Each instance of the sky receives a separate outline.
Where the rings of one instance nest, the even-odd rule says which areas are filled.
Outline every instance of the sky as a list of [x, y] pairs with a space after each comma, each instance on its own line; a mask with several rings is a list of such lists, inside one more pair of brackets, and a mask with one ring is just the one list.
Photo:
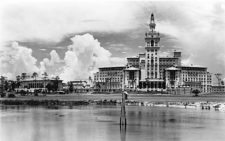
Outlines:
[[41, 0], [37, 1], [31, 0], [19, 0], [15, 1], [11, 0], [2, 0], [0, 8], [0, 75], [6, 76], [10, 79], [15, 79], [15, 76], [24, 72], [31, 73], [36, 72], [40, 75], [46, 72], [51, 76], [57, 75], [65, 81], [81, 79], [86, 79], [99, 69], [99, 67], [112, 66], [122, 66], [126, 64], [126, 57], [135, 56], [144, 52], [144, 34], [149, 30], [148, 25], [151, 13], [154, 13], [156, 22], [156, 30], [161, 33], [160, 50], [160, 56], [172, 56], [172, 51], [177, 50], [182, 51], [182, 65], [197, 65], [207, 67], [209, 72], [214, 73], [225, 73], [225, 2], [217, 0], [174, 1], [164, 0], [166, 1], [152, 1], [146, 0], [140, 1], [120, 0], [92, 0], [78, 1], [66, 0], [62, 1], [58, 0]]

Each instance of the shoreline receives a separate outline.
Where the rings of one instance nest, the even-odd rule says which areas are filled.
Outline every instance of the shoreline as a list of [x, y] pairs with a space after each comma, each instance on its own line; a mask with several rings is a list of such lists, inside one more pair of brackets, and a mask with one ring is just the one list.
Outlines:
[[[16, 99], [18, 100], [1, 100], [0, 102], [0, 106], [27, 106], [34, 107], [43, 106], [49, 109], [59, 109], [62, 107], [66, 107], [71, 108], [74, 106], [102, 105], [108, 106], [112, 105], [116, 106], [120, 106], [121, 105], [121, 101], [115, 100], [93, 100], [69, 101], [49, 100], [32, 100], [34, 99], [28, 100], [20, 100]], [[225, 112], [225, 102], [208, 102], [203, 101], [199, 102], [184, 102], [180, 101], [174, 102], [148, 102], [146, 101], [144, 102], [129, 100], [125, 102], [127, 106], [136, 106], [155, 107], [163, 107], [172, 108], [193, 109], [197, 109], [208, 110], [213, 109], [216, 111], [221, 111]]]
[[[196, 97], [195, 97], [192, 95], [179, 95], [161, 94], [128, 94], [128, 100], [133, 100], [142, 102], [146, 101], [151, 102], [160, 102], [158, 101], [171, 102], [181, 101], [188, 102], [197, 102], [201, 101], [218, 102], [225, 102], [225, 94], [216, 94], [218, 95], [212, 94], [203, 94]], [[74, 93], [72, 94], [50, 94], [45, 96], [41, 95], [37, 96], [30, 95], [24, 96], [16, 95], [16, 97], [14, 98], [2, 97], [0, 98], [0, 102], [6, 100], [49, 100], [68, 101], [93, 100], [121, 100], [121, 94], [94, 94], [78, 93]]]
[[[95, 95], [87, 94], [72, 94], [70, 95], [59, 95], [37, 96], [19, 96], [15, 98], [0, 98], [0, 105], [6, 106], [8, 105], [21, 106], [19, 105], [28, 106], [45, 106], [49, 108], [57, 109], [61, 106], [66, 106], [71, 107], [75, 106], [96, 105], [120, 105], [121, 103], [121, 94], [115, 94], [111, 95], [107, 94], [99, 94]], [[194, 97], [190, 96], [170, 95], [164, 96], [166, 95], [134, 95], [132, 94], [128, 96], [128, 100], [126, 101], [126, 105], [131, 106], [138, 106], [159, 107], [163, 107], [186, 108], [196, 108], [207, 109], [209, 110], [214, 108], [215, 110], [222, 106], [224, 112], [225, 110], [225, 97], [224, 95], [218, 96], [204, 96]]]

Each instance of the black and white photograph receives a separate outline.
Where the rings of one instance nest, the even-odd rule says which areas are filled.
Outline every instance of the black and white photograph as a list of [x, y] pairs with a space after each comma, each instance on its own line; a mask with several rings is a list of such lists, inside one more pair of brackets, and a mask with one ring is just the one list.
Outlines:
[[225, 141], [225, 1], [221, 0], [0, 0], [0, 141], [146, 141]]

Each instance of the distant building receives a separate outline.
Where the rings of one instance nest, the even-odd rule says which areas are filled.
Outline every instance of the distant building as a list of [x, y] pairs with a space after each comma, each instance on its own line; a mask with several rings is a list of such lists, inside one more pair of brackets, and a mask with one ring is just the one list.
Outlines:
[[105, 67], [99, 68], [99, 72], [95, 73], [94, 76], [94, 87], [95, 91], [121, 91], [124, 87], [124, 69], [127, 67], [123, 66], [121, 67]]
[[216, 93], [225, 92], [225, 85], [220, 85], [222, 86], [211, 86], [212, 88], [211, 87], [212, 90], [210, 91]]
[[180, 51], [174, 51], [173, 56], [167, 57], [159, 57], [160, 41], [160, 33], [155, 30], [156, 26], [153, 13], [151, 16], [149, 26], [149, 30], [145, 34], [145, 52], [141, 53], [134, 57], [127, 57], [127, 65], [123, 67], [113, 67], [99, 68], [99, 72], [94, 75], [95, 89], [98, 90], [108, 91], [111, 90], [124, 90], [151, 91], [166, 91], [178, 93], [182, 93], [182, 91], [185, 95], [188, 91], [190, 94], [193, 89], [199, 89], [200, 91], [205, 93], [213, 91], [219, 91], [219, 89], [215, 87], [212, 87], [212, 74], [207, 71], [207, 67], [191, 66], [182, 66], [181, 62], [182, 54]]
[[137, 68], [139, 68], [139, 56], [135, 57], [131, 57], [127, 58], [127, 65], [130, 66]]
[[140, 76], [140, 69], [136, 67], [128, 67], [124, 69], [124, 89], [134, 90], [138, 90], [139, 86]]
[[181, 52], [174, 51], [173, 54], [174, 52], [174, 56], [172, 57], [160, 57], [159, 60], [159, 65], [160, 77], [161, 79], [165, 79], [165, 69], [170, 67], [177, 66], [181, 66]]
[[[83, 93], [91, 91], [92, 87], [92, 85], [86, 80], [77, 80], [73, 81], [69, 81], [68, 84], [72, 84], [73, 90], [73, 92], [78, 93]], [[66, 87], [69, 88], [69, 87], [70, 86]]]
[[169, 89], [177, 89], [186, 87], [191, 89], [190, 90], [198, 89], [199, 90], [202, 92], [211, 92], [211, 88], [212, 82], [211, 74], [208, 72], [206, 67], [188, 66], [179, 66], [175, 67], [171, 67], [166, 69], [166, 88]]
[[53, 78], [43, 78], [37, 77], [39, 78], [32, 78], [27, 76], [25, 77], [19, 81], [19, 87], [15, 89], [17, 90], [15, 91], [19, 91], [23, 90], [25, 91], [34, 92], [36, 90], [46, 91], [47, 89], [47, 85], [50, 85], [55, 88], [55, 90], [59, 91], [62, 90], [62, 80], [60, 80]]
[[145, 33], [145, 67], [144, 67], [142, 72], [145, 72], [140, 74], [142, 75], [142, 76], [140, 80], [139, 88], [144, 90], [151, 91], [161, 91], [163, 88], [163, 79], [160, 78], [159, 67], [159, 55], [160, 43], [159, 45], [160, 39], [160, 33], [155, 31], [156, 24], [155, 23], [154, 16], [152, 13], [151, 15], [149, 27], [149, 31]]

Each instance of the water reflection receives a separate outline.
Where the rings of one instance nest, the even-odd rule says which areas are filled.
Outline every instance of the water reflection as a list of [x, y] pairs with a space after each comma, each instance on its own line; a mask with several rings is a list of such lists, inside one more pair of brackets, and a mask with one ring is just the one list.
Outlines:
[[213, 140], [215, 141], [223, 140], [225, 137], [224, 130], [225, 132], [225, 113], [221, 112], [196, 110], [197, 109], [186, 109], [164, 108], [134, 107], [127, 107], [127, 126], [121, 127], [121, 129], [119, 124], [120, 114], [120, 107], [113, 106], [109, 107], [105, 106], [101, 107], [88, 106], [84, 107], [78, 107], [74, 106], [73, 109], [48, 109], [41, 107], [29, 107], [14, 106], [10, 107], [0, 107], [0, 141], [69, 141], [73, 140], [86, 141], [113, 141], [117, 140], [126, 141], [135, 141], [140, 140], [145, 141], [149, 140], [160, 141], [177, 141], [200, 140], [209, 141]]
[[121, 141], [126, 141], [126, 126], [124, 125], [122, 126], [120, 126], [120, 137]]

